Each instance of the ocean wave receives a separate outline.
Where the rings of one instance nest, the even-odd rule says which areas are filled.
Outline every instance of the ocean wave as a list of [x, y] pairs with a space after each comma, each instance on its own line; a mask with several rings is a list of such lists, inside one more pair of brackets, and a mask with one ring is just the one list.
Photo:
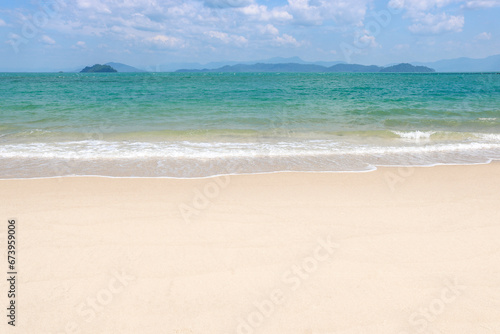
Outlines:
[[288, 141], [270, 142], [191, 142], [187, 141], [165, 142], [111, 142], [94, 140], [48, 143], [29, 143], [0, 145], [0, 157], [7, 158], [86, 159], [138, 159], [161, 158], [196, 159], [212, 159], [238, 157], [250, 158], [255, 157], [300, 157], [356, 155], [360, 156], [402, 154], [420, 154], [440, 152], [471, 152], [485, 150], [500, 150], [500, 134], [476, 134], [482, 141], [471, 142], [437, 143], [422, 145], [379, 145], [357, 144], [327, 140]]
[[1, 178], [22, 178], [79, 175], [134, 177], [173, 177], [188, 178], [205, 177], [224, 174], [250, 174], [255, 173], [289, 171], [357, 172], [372, 170], [377, 166], [430, 166], [440, 164], [468, 164], [485, 163], [495, 160], [500, 160], [500, 138], [496, 135], [477, 134], [468, 137], [476, 139], [456, 142], [440, 142], [420, 143], [394, 140], [384, 141], [386, 144], [373, 144], [335, 141], [331, 140], [315, 140], [264, 142], [192, 142], [188, 141], [152, 142], [112, 141], [89, 140], [68, 142], [0, 144], [0, 152]]
[[411, 131], [407, 132], [399, 131], [390, 131], [397, 135], [401, 138], [407, 140], [417, 141], [424, 140], [429, 140], [432, 135], [436, 133], [436, 131]]
[[474, 134], [478, 137], [484, 140], [496, 142], [500, 142], [500, 134]]

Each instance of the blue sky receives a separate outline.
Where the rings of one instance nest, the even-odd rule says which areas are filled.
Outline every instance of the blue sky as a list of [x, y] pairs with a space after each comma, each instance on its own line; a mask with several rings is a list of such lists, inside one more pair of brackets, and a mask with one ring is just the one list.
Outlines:
[[67, 69], [84, 65], [114, 61], [152, 69], [161, 64], [176, 62], [206, 62], [228, 60], [255, 60], [273, 57], [288, 57], [297, 56], [309, 61], [323, 60], [382, 65], [411, 61], [429, 61], [460, 57], [480, 58], [500, 53], [500, 0], [392, 0], [388, 1], [368, 0], [351, 1], [343, 0], [96, 0], [4, 0], [0, 6], [0, 70], [42, 70]]

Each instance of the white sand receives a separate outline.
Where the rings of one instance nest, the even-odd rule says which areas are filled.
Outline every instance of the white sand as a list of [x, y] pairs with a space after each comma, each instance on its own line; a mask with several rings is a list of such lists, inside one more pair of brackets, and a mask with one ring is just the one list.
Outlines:
[[[16, 330], [7, 325], [7, 281], [0, 282], [0, 302], [4, 313], [0, 327], [2, 333], [135, 333], [209, 334], [242, 333], [282, 334], [427, 333], [500, 333], [500, 164], [473, 166], [448, 166], [404, 169], [388, 168], [368, 173], [282, 173], [193, 180], [81, 178], [0, 181], [1, 252], [6, 252], [7, 219], [16, 217], [18, 228], [18, 289]], [[1, 271], [7, 273], [6, 254]]]

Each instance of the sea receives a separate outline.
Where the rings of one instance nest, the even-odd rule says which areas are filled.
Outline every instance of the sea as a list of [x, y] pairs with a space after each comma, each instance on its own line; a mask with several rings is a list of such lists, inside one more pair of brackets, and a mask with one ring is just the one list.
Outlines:
[[500, 75], [491, 73], [164, 73], [0, 73], [0, 179], [87, 175], [122, 177], [159, 177], [194, 178], [228, 174], [245, 174], [287, 171], [360, 172], [373, 170], [380, 166], [431, 166], [441, 164], [483, 164], [500, 159]]

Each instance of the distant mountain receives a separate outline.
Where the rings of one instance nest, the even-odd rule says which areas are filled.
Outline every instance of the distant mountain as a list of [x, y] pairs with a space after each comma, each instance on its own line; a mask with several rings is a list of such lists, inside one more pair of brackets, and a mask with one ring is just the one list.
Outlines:
[[292, 64], [316, 65], [328, 67], [338, 64], [343, 64], [343, 61], [321, 61], [311, 62], [305, 61], [298, 57], [275, 57], [271, 58], [251, 61], [230, 61], [210, 62], [205, 64], [195, 63], [168, 63], [157, 66], [154, 71], [167, 72], [174, 72], [182, 69], [199, 70], [209, 70], [218, 69], [226, 66], [243, 65], [268, 64]]
[[378, 66], [372, 65], [369, 66], [356, 64], [338, 64], [327, 68], [326, 72], [353, 72], [357, 73], [361, 72], [365, 72], [371, 73], [378, 72], [383, 68]]
[[425, 63], [421, 62], [412, 62], [413, 65], [422, 65], [434, 68], [438, 72], [496, 72], [500, 71], [500, 55], [495, 55], [480, 59], [468, 58], [464, 57], [453, 59], [441, 60], [434, 62], [429, 62]]
[[277, 64], [270, 64], [258, 63], [251, 65], [242, 64], [232, 65], [233, 66], [228, 65], [215, 69], [201, 69], [203, 70], [183, 69], [176, 71], [178, 72], [323, 72], [326, 68], [322, 66], [309, 64], [299, 64], [295, 63]]
[[79, 72], [82, 73], [94, 73], [113, 72], [117, 72], [117, 70], [112, 67], [108, 65], [107, 65], [96, 64], [91, 67], [86, 67]]
[[383, 68], [378, 72], [388, 72], [419, 73], [430, 73], [435, 72], [435, 70], [431, 68], [424, 66], [414, 66], [408, 63], [402, 63], [400, 64], [391, 66]]
[[[266, 59], [254, 61], [230, 61], [212, 62], [203, 64], [196, 62], [188, 62], [168, 63], [152, 66], [148, 66], [144, 65], [139, 68], [133, 67], [122, 63], [110, 62], [105, 64], [114, 68], [119, 72], [151, 72], [173, 72], [183, 69], [182, 71], [192, 71], [196, 70], [201, 71], [218, 70], [226, 66], [230, 66], [249, 65], [253, 66], [259, 64], [276, 64], [314, 65], [327, 68], [319, 72], [377, 72], [383, 68], [386, 69], [399, 64], [393, 63], [384, 66], [348, 64], [341, 61], [305, 61], [298, 57], [275, 57]], [[462, 57], [453, 59], [448, 59], [431, 62], [411, 62], [410, 64], [414, 66], [423, 66], [431, 68], [438, 72], [500, 72], [500, 55], [495, 55], [479, 59]], [[17, 68], [4, 68], [0, 70], [8, 72], [57, 72], [61, 71], [72, 73], [80, 72], [84, 66], [70, 68], [25, 68], [21, 67]], [[295, 66], [287, 65], [288, 66], [277, 67], [280, 72], [294, 71], [303, 72], [309, 72], [315, 67], [304, 67], [300, 68]], [[239, 71], [245, 68], [237, 69], [237, 68], [232, 71]], [[231, 71], [231, 68], [225, 68], [226, 71]]]
[[289, 63], [306, 64], [310, 64], [312, 63], [303, 60], [299, 57], [272, 57], [274, 58], [263, 59], [253, 62], [254, 63], [263, 63], [276, 64]]
[[339, 64], [346, 64], [346, 62], [342, 61], [316, 61], [311, 64], [313, 64], [318, 65], [326, 67], [330, 67]]
[[[105, 64], [103, 64], [113, 68], [118, 72], [147, 72], [144, 70], [121, 63], [113, 62], [109, 62]], [[76, 72], [81, 72], [84, 67], [85, 66], [81, 66], [76, 68], [70, 69], [63, 69], [63, 72], [67, 72], [71, 73], [73, 72], [78, 73]]]
[[368, 66], [356, 64], [338, 64], [328, 67], [312, 64], [302, 64], [294, 63], [274, 64], [259, 63], [251, 65], [244, 64], [228, 65], [214, 69], [181, 69], [176, 72], [279, 72], [318, 73], [339, 72], [362, 73], [393, 72], [434, 72], [434, 70], [430, 68], [422, 66], [415, 66], [405, 63], [385, 68], [373, 65]]
[[198, 63], [194, 62], [190, 62], [182, 63], [179, 62], [175, 63], [169, 63], [146, 67], [147, 72], [174, 72], [177, 70], [185, 68], [196, 69], [202, 69], [208, 67]]
[[246, 64], [264, 63], [271, 64], [279, 64], [294, 63], [299, 64], [318, 65], [326, 67], [329, 67], [338, 64], [345, 64], [345, 62], [341, 61], [317, 61], [313, 62], [307, 61], [302, 60], [300, 57], [290, 57], [286, 58], [282, 57], [272, 57], [274, 58], [270, 58], [251, 62], [246, 62]]
[[109, 63], [104, 64], [110, 66], [117, 70], [119, 72], [146, 72], [146, 71], [130, 66], [125, 64], [113, 62], [109, 62]]

